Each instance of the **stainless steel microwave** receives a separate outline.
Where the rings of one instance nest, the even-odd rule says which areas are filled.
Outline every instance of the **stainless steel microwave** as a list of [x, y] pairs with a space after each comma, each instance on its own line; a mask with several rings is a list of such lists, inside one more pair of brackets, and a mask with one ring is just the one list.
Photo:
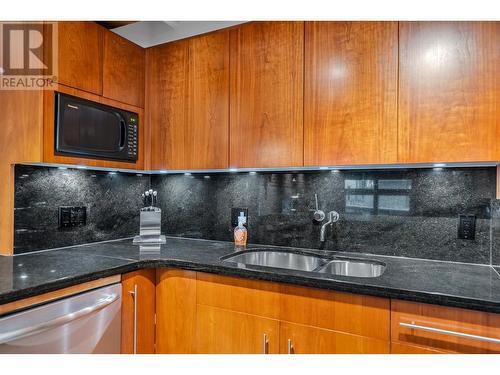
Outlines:
[[80, 98], [56, 92], [55, 97], [55, 153], [61, 155], [76, 156], [97, 159], [110, 159], [120, 161], [133, 162], [137, 160], [138, 150], [138, 114]]

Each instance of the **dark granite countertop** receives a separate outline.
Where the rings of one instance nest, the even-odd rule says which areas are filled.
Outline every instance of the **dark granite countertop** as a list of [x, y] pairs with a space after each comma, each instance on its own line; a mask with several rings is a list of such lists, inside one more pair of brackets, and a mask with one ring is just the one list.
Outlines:
[[[500, 313], [500, 277], [493, 267], [469, 264], [424, 260], [408, 258], [387, 257], [334, 252], [335, 256], [348, 256], [373, 259], [384, 262], [387, 266], [383, 275], [376, 278], [362, 278], [328, 275], [282, 269], [251, 268], [221, 261], [220, 257], [235, 252], [232, 242], [226, 242], [186, 239], [169, 237], [165, 245], [155, 249], [144, 249], [132, 244], [131, 239], [70, 247], [11, 257], [0, 257], [0, 305], [9, 302], [107, 276], [124, 273], [143, 268], [171, 266], [191, 270], [301, 285], [305, 286], [450, 306]], [[271, 246], [253, 245], [248, 248], [262, 248]], [[296, 252], [304, 249], [291, 249]]]

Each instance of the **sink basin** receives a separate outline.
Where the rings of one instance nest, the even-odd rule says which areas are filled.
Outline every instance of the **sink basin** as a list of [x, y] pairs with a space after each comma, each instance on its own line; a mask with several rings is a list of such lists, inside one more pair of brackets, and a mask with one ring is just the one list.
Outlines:
[[369, 260], [353, 259], [336, 259], [331, 261], [325, 266], [318, 270], [318, 272], [336, 275], [358, 277], [378, 277], [382, 275], [386, 267], [384, 263]]
[[242, 252], [232, 255], [225, 256], [221, 258], [222, 261], [236, 263], [244, 265], [269, 267], [305, 271], [325, 274], [356, 277], [378, 277], [382, 275], [386, 267], [385, 263], [367, 259], [323, 257], [319, 255], [294, 253], [289, 251], [270, 249], [257, 249]]
[[289, 269], [304, 271], [312, 271], [326, 264], [329, 261], [319, 256], [312, 255], [298, 254], [284, 251], [270, 250], [258, 250], [256, 251], [250, 251], [226, 257], [220, 258], [224, 261], [244, 264], [249, 265]]

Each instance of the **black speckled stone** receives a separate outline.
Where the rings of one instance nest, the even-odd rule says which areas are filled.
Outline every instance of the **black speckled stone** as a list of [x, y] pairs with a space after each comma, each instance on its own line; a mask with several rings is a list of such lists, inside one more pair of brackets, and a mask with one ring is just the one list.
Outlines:
[[491, 263], [492, 265], [500, 267], [500, 200], [494, 199], [491, 203]]
[[[165, 233], [174, 236], [232, 241], [232, 226], [230, 222], [231, 207], [249, 208], [249, 243], [308, 248], [319, 248], [320, 225], [312, 221], [314, 194], [318, 194], [320, 208], [327, 212], [334, 209], [340, 213], [340, 221], [327, 231], [327, 241], [323, 248], [338, 251], [355, 252], [483, 264], [490, 264], [490, 200], [494, 197], [496, 168], [452, 168], [443, 170], [425, 169], [376, 171], [360, 171], [285, 173], [182, 175], [164, 175], [152, 176], [152, 185], [159, 191], [163, 213], [162, 228]], [[476, 240], [461, 240], [457, 238], [458, 214], [473, 214], [477, 216]]]
[[[393, 298], [500, 313], [500, 277], [491, 266], [368, 255], [318, 251], [319, 254], [329, 256], [350, 256], [373, 259], [384, 262], [387, 266], [384, 274], [377, 278], [362, 278], [335, 276], [281, 269], [250, 267], [221, 261], [220, 257], [236, 252], [232, 243], [228, 242], [173, 238], [168, 238], [166, 244], [159, 247], [156, 252], [151, 249], [144, 249], [132, 244], [131, 239], [104, 243], [83, 245], [70, 248], [23, 255], [12, 257], [0, 257], [0, 304], [102, 277], [131, 271], [142, 268], [161, 267], [175, 267], [198, 271], [300, 285], [318, 288]], [[290, 251], [305, 251], [289, 248]]]
[[[107, 172], [72, 169], [64, 169], [16, 165], [15, 172], [14, 254], [18, 254], [32, 251], [121, 238], [138, 234], [139, 226], [139, 210], [141, 206], [140, 194], [150, 187], [150, 176], [137, 176], [133, 174], [111, 174]], [[87, 206], [87, 225], [79, 228], [58, 229], [58, 206]]]

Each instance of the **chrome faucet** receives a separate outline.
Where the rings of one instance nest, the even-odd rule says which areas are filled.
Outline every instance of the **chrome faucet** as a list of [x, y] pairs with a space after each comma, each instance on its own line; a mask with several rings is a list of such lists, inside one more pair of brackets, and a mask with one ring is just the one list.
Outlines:
[[320, 242], [325, 242], [325, 237], [326, 227], [329, 225], [331, 225], [339, 220], [339, 216], [338, 212], [334, 211], [330, 211], [328, 214], [328, 221], [322, 225], [320, 232]]

